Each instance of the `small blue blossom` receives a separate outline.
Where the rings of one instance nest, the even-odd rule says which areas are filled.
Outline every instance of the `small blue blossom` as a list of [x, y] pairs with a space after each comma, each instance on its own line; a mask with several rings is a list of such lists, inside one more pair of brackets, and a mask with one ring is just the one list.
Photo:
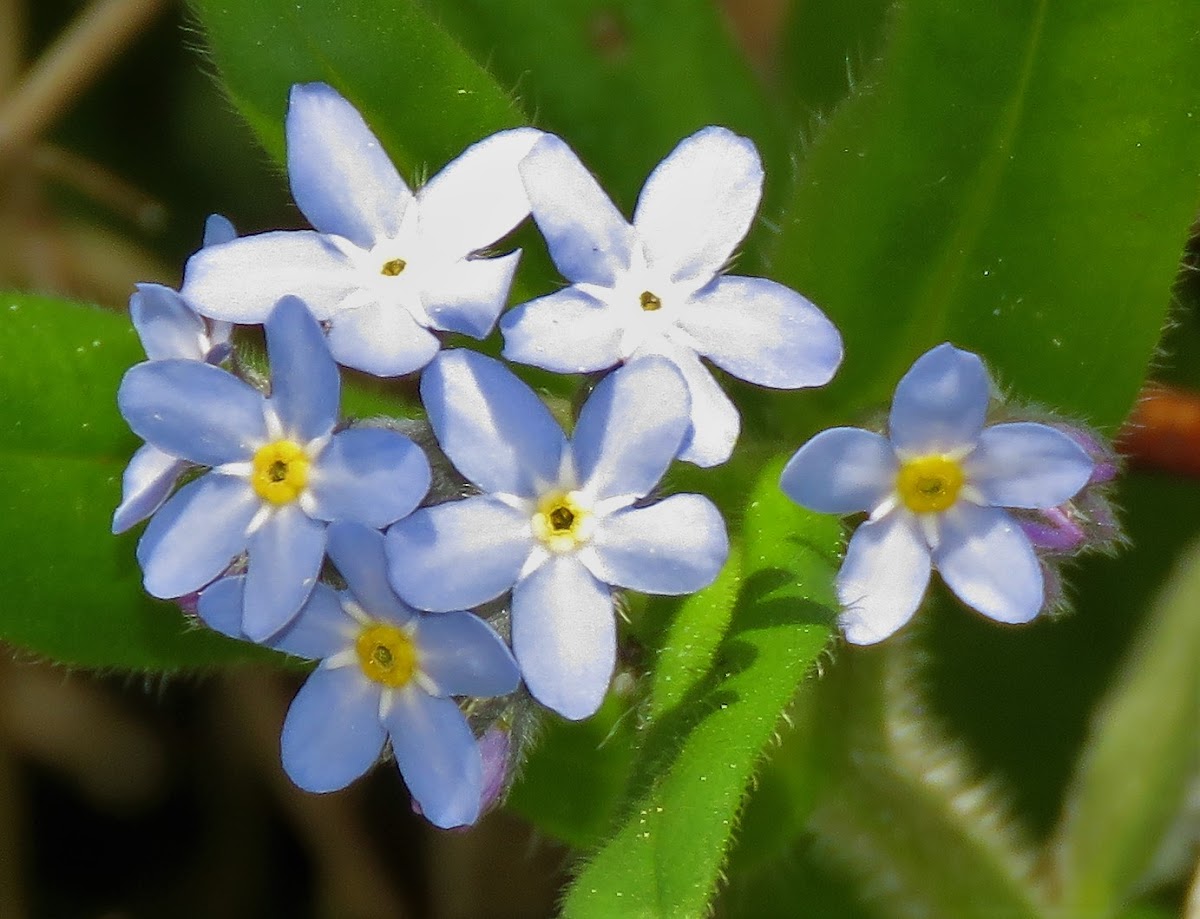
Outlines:
[[430, 484], [430, 469], [422, 451], [402, 434], [377, 428], [355, 428], [333, 433], [339, 410], [340, 378], [318, 325], [301, 301], [286, 297], [266, 319], [266, 339], [273, 377], [270, 398], [219, 367], [195, 361], [164, 360], [142, 363], [128, 370], [117, 395], [121, 411], [133, 430], [155, 448], [210, 470], [176, 492], [152, 518], [137, 548], [147, 590], [156, 597], [173, 598], [194, 592], [223, 573], [242, 551], [249, 555], [242, 630], [254, 640], [264, 640], [282, 628], [298, 611], [315, 584], [324, 555], [326, 522], [345, 519], [381, 528], [410, 512], [423, 498]]
[[339, 363], [380, 376], [404, 375], [424, 367], [441, 346], [435, 331], [455, 331], [481, 339], [489, 333], [505, 303], [520, 251], [498, 258], [478, 258], [478, 251], [491, 246], [529, 215], [528, 203], [516, 166], [542, 132], [527, 128], [499, 132], [470, 147], [415, 193], [407, 186], [358, 112], [329, 85], [314, 83], [293, 86], [286, 122], [288, 169], [294, 199], [316, 231], [276, 231], [248, 237], [200, 251], [188, 262], [183, 292], [204, 315], [241, 322], [261, 322], [279, 298], [291, 294], [302, 298], [317, 318], [328, 323], [330, 349]]
[[[292, 703], [282, 730], [281, 751], [283, 767], [296, 786], [311, 792], [329, 792], [345, 787], [373, 766], [388, 742], [415, 803], [431, 822], [445, 828], [474, 823], [488, 797], [483, 753], [453, 695], [488, 697], [514, 692], [520, 680], [516, 664], [500, 636], [478, 617], [462, 611], [425, 615], [406, 606], [388, 587], [382, 534], [358, 524], [336, 523], [328, 528], [328, 553], [348, 585], [344, 592], [319, 583], [294, 620], [264, 644], [291, 654], [320, 661]], [[240, 624], [247, 578], [233, 577], [218, 581], [201, 596], [198, 614], [216, 630], [241, 638]]]
[[840, 334], [821, 311], [795, 291], [767, 279], [721, 275], [721, 271], [750, 228], [762, 194], [763, 169], [753, 142], [721, 127], [708, 127], [683, 140], [647, 179], [630, 225], [567, 145], [558, 137], [544, 135], [520, 166], [534, 218], [545, 237], [552, 259], [573, 286], [514, 308], [501, 319], [505, 358], [563, 373], [600, 371], [651, 353], [668, 358], [683, 373], [691, 395], [691, 425], [679, 458], [707, 467], [729, 458], [741, 427], [737, 410], [699, 358], [704, 357], [734, 376], [762, 386], [786, 389], [824, 385], [833, 376], [843, 356]]
[[[132, 323], [150, 360], [180, 359], [219, 364], [229, 355], [232, 324], [225, 322], [205, 322], [176, 291], [159, 284], [140, 284], [131, 298], [129, 307]], [[146, 443], [135, 453], [123, 475], [122, 499], [113, 516], [112, 533], [121, 533], [149, 517], [162, 505], [189, 464]], [[231, 223], [220, 215], [212, 215], [207, 219], [203, 246], [215, 245], [236, 238], [236, 233]]]
[[421, 509], [387, 530], [389, 572], [397, 593], [413, 606], [434, 611], [475, 607], [512, 589], [512, 645], [529, 691], [543, 704], [570, 719], [586, 718], [600, 706], [615, 667], [616, 637], [612, 585], [657, 594], [685, 594], [710, 584], [727, 557], [728, 545], [723, 519], [707, 497], [679, 493], [656, 503], [643, 503], [675, 457], [689, 425], [686, 383], [670, 362], [656, 357], [640, 358], [603, 379], [584, 405], [570, 443], [541, 400], [498, 361], [465, 350], [440, 354], [424, 372], [420, 388], [432, 427], [445, 454], [482, 494]]
[[891, 409], [888, 437], [852, 427], [823, 431], [799, 449], [782, 472], [781, 487], [796, 502], [820, 512], [839, 514], [866, 512], [871, 516], [854, 532], [836, 583], [844, 611], [839, 621], [849, 642], [867, 645], [887, 638], [910, 619], [922, 600], [933, 567], [962, 602], [995, 620], [1010, 623], [1029, 622], [1043, 608], [1046, 598], [1043, 570], [1028, 536], [1008, 509], [1054, 509], [1083, 489], [1093, 474], [1094, 462], [1073, 438], [1045, 424], [1025, 422], [985, 425], [990, 396], [990, 380], [978, 356], [943, 343], [918, 359], [898, 384]]

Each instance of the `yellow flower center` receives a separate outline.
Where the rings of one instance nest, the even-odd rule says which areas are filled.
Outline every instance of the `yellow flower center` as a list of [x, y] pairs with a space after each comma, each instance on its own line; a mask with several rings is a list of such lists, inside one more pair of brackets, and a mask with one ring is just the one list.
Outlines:
[[398, 258], [394, 258], [387, 261], [382, 265], [381, 274], [388, 277], [395, 277], [401, 274], [405, 269], [407, 264], [405, 260]]
[[959, 462], [944, 456], [932, 455], [912, 459], [902, 465], [896, 478], [896, 489], [905, 506], [915, 513], [927, 513], [944, 511], [954, 504], [965, 481], [964, 473]]
[[583, 505], [577, 492], [552, 492], [542, 497], [532, 520], [533, 534], [552, 551], [563, 552], [572, 550], [589, 538], [591, 529], [591, 512]]
[[251, 478], [252, 486], [259, 496], [272, 503], [282, 505], [294, 501], [306, 487], [308, 476], [309, 459], [301, 446], [290, 440], [280, 440], [263, 446], [255, 453]]
[[650, 291], [644, 291], [640, 296], [639, 300], [641, 308], [645, 311], [649, 312], [659, 310], [662, 306], [662, 302], [660, 298]]
[[395, 688], [404, 686], [414, 677], [418, 669], [418, 655], [416, 647], [409, 635], [391, 624], [378, 623], [365, 628], [356, 639], [355, 646], [362, 672], [370, 680]]

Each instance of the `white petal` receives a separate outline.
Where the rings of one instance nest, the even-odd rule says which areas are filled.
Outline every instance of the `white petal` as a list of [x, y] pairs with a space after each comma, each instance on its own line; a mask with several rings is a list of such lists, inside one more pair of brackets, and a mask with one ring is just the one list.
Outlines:
[[653, 344], [653, 350], [639, 353], [658, 353], [672, 361], [683, 375], [689, 389], [691, 429], [680, 450], [679, 459], [704, 467], [719, 465], [728, 459], [736, 443], [740, 428], [740, 417], [737, 409], [713, 376], [693, 351], [665, 340], [659, 340]]
[[328, 340], [330, 350], [336, 360], [343, 365], [382, 377], [399, 376], [421, 370], [441, 348], [439, 339], [415, 321], [408, 311], [398, 305], [373, 302], [339, 313], [331, 322]]
[[891, 440], [899, 450], [917, 454], [953, 452], [974, 446], [984, 423], [989, 400], [989, 379], [979, 356], [943, 343], [920, 357], [899, 382], [894, 396], [889, 422]]
[[1012, 423], [986, 427], [980, 436], [979, 448], [966, 460], [965, 468], [970, 481], [992, 506], [1045, 509], [1055, 507], [1070, 499], [1089, 481], [1095, 464], [1080, 445], [1064, 433], [1046, 425], [1035, 423]]
[[424, 310], [437, 329], [461, 333], [479, 339], [485, 338], [492, 331], [497, 318], [507, 302], [509, 292], [520, 258], [520, 250], [499, 258], [481, 258], [463, 259], [425, 277], [421, 293]]
[[418, 191], [421, 250], [456, 260], [493, 244], [508, 233], [530, 214], [529, 202], [517, 167], [543, 133], [533, 128], [519, 128], [499, 132], [469, 147]]
[[804, 444], [789, 460], [781, 475], [780, 485], [785, 494], [800, 505], [822, 513], [843, 514], [874, 510], [894, 489], [898, 466], [894, 451], [889, 441], [877, 434], [856, 428], [843, 427], [823, 431]]
[[574, 286], [514, 307], [503, 316], [500, 323], [505, 342], [503, 356], [508, 360], [527, 364], [560, 373], [585, 373], [609, 368], [620, 362], [624, 356], [622, 345], [624, 327], [618, 312]]
[[599, 583], [575, 557], [566, 554], [551, 559], [516, 585], [513, 595], [512, 618], [512, 646], [529, 691], [542, 704], [571, 720], [586, 718], [598, 710], [611, 680], [616, 658], [616, 629], [610, 589]]
[[280, 231], [245, 237], [199, 250], [188, 261], [181, 295], [205, 316], [245, 323], [262, 323], [282, 296], [295, 295], [302, 299], [317, 319], [328, 319], [346, 297], [361, 285], [358, 271], [342, 252], [322, 235], [308, 231]]
[[322, 233], [343, 236], [362, 248], [369, 248], [378, 238], [395, 236], [412, 195], [379, 142], [355, 108], [331, 87], [323, 83], [295, 84], [291, 90], [286, 129], [289, 180], [296, 203], [315, 228]]
[[875, 643], [888, 637], [908, 622], [920, 604], [928, 584], [931, 565], [929, 551], [911, 515], [894, 512], [877, 521], [864, 523], [853, 534], [837, 579], [838, 598], [844, 609], [838, 620], [849, 642], [862, 645]]
[[749, 230], [762, 195], [763, 167], [753, 142], [722, 127], [710, 126], [683, 140], [653, 171], [642, 190], [633, 221], [642, 241], [650, 268], [668, 275], [675, 281], [711, 277], [722, 267]]
[[544, 135], [518, 167], [528, 195], [533, 217], [546, 240], [551, 256], [560, 272], [573, 283], [588, 282], [610, 287], [629, 269], [635, 238], [633, 230], [571, 149], [559, 137]]
[[1008, 623], [1025, 623], [1037, 616], [1044, 603], [1044, 583], [1040, 565], [1031, 544], [1015, 520], [1000, 508], [982, 507], [962, 501], [941, 515], [939, 544], [934, 553], [934, 563], [947, 585], [963, 602], [992, 619]]
[[759, 385], [785, 389], [818, 386], [828, 383], [840, 364], [843, 352], [840, 333], [824, 314], [801, 295], [780, 284], [762, 278], [722, 277], [696, 294], [680, 312], [678, 324], [697, 344], [699, 352], [736, 377]]

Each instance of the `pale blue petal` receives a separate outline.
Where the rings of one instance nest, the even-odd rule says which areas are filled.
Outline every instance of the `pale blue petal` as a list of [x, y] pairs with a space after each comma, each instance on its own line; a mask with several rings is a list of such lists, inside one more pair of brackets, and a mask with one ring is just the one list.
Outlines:
[[413, 618], [414, 611], [400, 600], [389, 583], [383, 534], [362, 524], [347, 522], [336, 522], [329, 526], [327, 532], [327, 554], [346, 582], [349, 591], [362, 608], [371, 616], [403, 625]]
[[820, 386], [829, 382], [841, 362], [843, 354], [841, 335], [831, 321], [807, 299], [785, 286], [763, 278], [722, 277], [696, 294], [680, 312], [678, 324], [697, 344], [700, 353], [734, 376], [762, 386], [787, 389]]
[[456, 350], [441, 353], [428, 367], [421, 380], [422, 399], [441, 448], [461, 473], [485, 492], [535, 497], [549, 484], [556, 483], [565, 442], [561, 429], [539, 397], [498, 361], [472, 351]]
[[396, 236], [404, 211], [413, 197], [384, 150], [357, 110], [330, 86], [319, 82], [292, 86], [286, 120], [286, 136], [289, 179], [295, 203], [319, 232], [343, 236], [362, 248], [370, 248], [379, 238]]
[[146, 443], [135, 452], [123, 474], [122, 499], [113, 516], [111, 529], [114, 534], [122, 533], [154, 513], [166, 500], [182, 472], [188, 467], [187, 463]]
[[590, 545], [594, 554], [584, 559], [595, 576], [606, 583], [647, 593], [677, 595], [697, 591], [712, 582], [727, 559], [729, 548], [725, 525], [720, 513], [708, 498], [695, 494], [676, 494], [649, 506], [619, 511], [599, 521]]
[[151, 519], [138, 545], [137, 556], [143, 569], [145, 588], [151, 595], [166, 599], [182, 596], [197, 590], [217, 577], [247, 545], [246, 529], [262, 502], [243, 479], [209, 473], [183, 486]]
[[360, 427], [342, 431], [335, 436], [313, 464], [309, 484], [313, 516], [326, 520], [348, 520], [382, 528], [413, 511], [425, 497], [430, 483], [430, 467], [423, 451], [402, 434], [387, 429]]
[[931, 566], [929, 551], [913, 517], [906, 513], [893, 513], [879, 520], [862, 524], [853, 534], [837, 578], [838, 598], [844, 610], [839, 618], [839, 623], [849, 643], [864, 645], [882, 641], [906, 624], [920, 605], [929, 581]]
[[572, 554], [553, 557], [514, 587], [512, 606], [512, 640], [514, 653], [529, 691], [540, 703], [571, 720], [580, 720], [596, 712], [607, 691], [616, 661], [616, 627], [611, 594]]
[[325, 523], [308, 518], [296, 503], [277, 507], [268, 519], [251, 536], [248, 544], [249, 560], [244, 604], [243, 631], [252, 641], [263, 642], [270, 638], [294, 617], [313, 589], [319, 575], [325, 548]]
[[842, 427], [823, 431], [801, 446], [784, 467], [780, 481], [781, 489], [795, 502], [819, 513], [844, 514], [874, 510], [894, 489], [899, 467], [893, 447], [887, 439], [875, 433], [856, 428]]
[[529, 215], [529, 202], [517, 167], [543, 133], [533, 128], [517, 128], [496, 133], [470, 146], [418, 191], [419, 211], [419, 231], [422, 250], [457, 259], [492, 245], [507, 234]]
[[989, 401], [989, 379], [979, 356], [943, 343], [920, 357], [899, 382], [894, 395], [889, 424], [891, 440], [898, 449], [914, 454], [946, 453], [974, 446], [983, 426]]
[[263, 322], [280, 298], [292, 294], [303, 299], [315, 317], [322, 320], [330, 318], [344, 299], [361, 285], [360, 273], [350, 260], [325, 237], [312, 231], [276, 231], [237, 239], [198, 250], [187, 262], [181, 295], [202, 314], [213, 318], [244, 323]]
[[701, 362], [693, 351], [664, 340], [655, 344], [653, 353], [660, 353], [669, 359], [683, 375], [688, 387], [691, 416], [691, 427], [680, 448], [679, 459], [704, 467], [709, 467], [722, 464], [729, 458], [736, 443], [740, 429], [740, 418], [737, 409], [710, 372]]
[[689, 427], [689, 395], [683, 377], [671, 362], [661, 357], [644, 357], [615, 370], [598, 383], [583, 407], [574, 432], [571, 449], [580, 487], [598, 498], [643, 497], [655, 487], [678, 452]]
[[505, 340], [503, 356], [508, 360], [536, 366], [559, 373], [584, 373], [607, 369], [619, 363], [625, 355], [622, 346], [624, 326], [616, 311], [582, 291], [570, 287], [515, 307], [501, 317], [500, 326]]
[[210, 585], [200, 594], [197, 604], [197, 614], [206, 625], [219, 633], [241, 640], [245, 640], [245, 636], [241, 630], [243, 604], [244, 576], [233, 576], [219, 579]]
[[344, 611], [342, 596], [324, 583], [318, 583], [294, 619], [266, 642], [268, 646], [299, 657], [317, 660], [327, 658], [352, 647], [362, 627]]
[[1095, 464], [1082, 447], [1068, 435], [1046, 425], [1026, 422], [996, 425], [984, 429], [980, 436], [979, 446], [966, 461], [965, 468], [969, 481], [981, 492], [987, 503], [996, 506], [1045, 509], [1055, 507], [1070, 499], [1090, 480]]
[[521, 679], [515, 661], [501, 637], [483, 620], [469, 613], [459, 611], [420, 616], [416, 639], [421, 655], [421, 669], [433, 679], [442, 694], [482, 697], [493, 697], [513, 692]]
[[640, 195], [633, 222], [643, 244], [650, 267], [657, 272], [668, 273], [673, 281], [712, 277], [722, 267], [749, 230], [761, 198], [764, 169], [753, 142], [722, 127], [709, 126], [684, 139], [651, 173]]
[[151, 361], [175, 358], [200, 361], [205, 359], [208, 344], [204, 322], [174, 290], [158, 284], [138, 284], [129, 302], [131, 321], [140, 338], [147, 356]]
[[935, 566], [948, 586], [964, 603], [991, 618], [1005, 623], [1025, 623], [1036, 617], [1044, 604], [1044, 585], [1040, 564], [1030, 542], [1014, 519], [1000, 508], [982, 507], [961, 501], [939, 517], [940, 541], [933, 554]]
[[206, 466], [249, 460], [254, 450], [266, 437], [264, 414], [265, 399], [257, 390], [221, 369], [201, 362], [179, 360], [149, 361], [135, 366], [126, 373], [117, 394], [121, 413], [135, 433], [164, 452]]
[[265, 321], [265, 334], [271, 373], [271, 389], [270, 404], [288, 436], [303, 442], [329, 434], [337, 420], [340, 402], [340, 377], [337, 366], [330, 353], [320, 326], [300, 299], [291, 296], [282, 298]]
[[390, 527], [385, 542], [391, 583], [400, 597], [417, 609], [445, 612], [472, 608], [497, 597], [512, 586], [535, 544], [529, 517], [490, 497], [478, 496], [421, 509]]
[[386, 731], [379, 718], [380, 687], [366, 679], [357, 666], [332, 669], [319, 668], [313, 672], [294, 699], [286, 717], [281, 736], [282, 767], [294, 783], [306, 791], [321, 793], [342, 789], [368, 771], [380, 757], [386, 738]]
[[478, 818], [482, 794], [482, 759], [475, 739], [463, 715], [452, 699], [431, 697], [414, 688], [395, 693], [395, 702], [384, 719], [397, 764], [411, 795], [426, 818], [436, 826], [447, 828], [472, 824]]
[[441, 346], [438, 338], [416, 321], [401, 305], [373, 302], [340, 313], [332, 320], [328, 339], [331, 352], [340, 364], [382, 377], [401, 376], [420, 370], [436, 355]]
[[202, 246], [206, 247], [231, 241], [237, 238], [237, 230], [229, 219], [219, 214], [213, 213], [206, 218]]
[[637, 235], [571, 149], [559, 137], [544, 135], [518, 167], [529, 198], [533, 217], [546, 240], [550, 254], [560, 272], [573, 283], [586, 282], [611, 287], [629, 268]]
[[521, 254], [519, 250], [498, 258], [481, 258], [460, 260], [426, 278], [423, 283], [422, 298], [427, 313], [437, 329], [456, 332], [480, 339], [490, 334], [500, 313], [504, 308]]

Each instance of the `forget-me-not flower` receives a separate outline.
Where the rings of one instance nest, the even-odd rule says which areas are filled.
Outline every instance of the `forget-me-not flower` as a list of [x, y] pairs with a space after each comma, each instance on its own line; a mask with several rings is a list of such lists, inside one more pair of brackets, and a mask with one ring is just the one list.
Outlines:
[[[382, 534], [359, 524], [335, 523], [328, 528], [328, 554], [347, 583], [344, 592], [319, 583], [293, 622], [265, 644], [291, 654], [320, 661], [292, 703], [282, 729], [281, 753], [284, 769], [297, 786], [311, 792], [329, 792], [345, 787], [373, 766], [388, 741], [412, 797], [428, 820], [443, 828], [474, 823], [488, 796], [481, 749], [452, 695], [487, 697], [511, 693], [520, 682], [516, 664], [502, 639], [482, 620], [462, 610], [429, 615], [412, 610], [388, 586]], [[201, 596], [198, 613], [211, 627], [237, 638], [247, 579], [233, 576], [216, 583]]]
[[187, 264], [183, 293], [204, 315], [241, 322], [260, 322], [283, 295], [299, 295], [317, 318], [328, 323], [329, 347], [339, 363], [384, 377], [406, 374], [424, 367], [441, 346], [435, 331], [455, 331], [481, 339], [489, 333], [505, 303], [520, 251], [498, 258], [478, 258], [475, 253], [497, 242], [529, 214], [528, 203], [516, 165], [542, 133], [528, 127], [499, 132], [471, 146], [414, 194], [354, 107], [327, 84], [313, 83], [293, 86], [286, 121], [288, 169], [294, 200], [316, 230], [267, 232], [200, 251]]
[[315, 584], [325, 552], [327, 522], [345, 519], [381, 528], [410, 512], [424, 497], [431, 481], [428, 463], [420, 448], [396, 431], [356, 427], [334, 434], [339, 411], [340, 377], [318, 325], [300, 301], [287, 297], [266, 319], [266, 338], [271, 367], [271, 395], [267, 397], [232, 374], [206, 363], [182, 360], [149, 361], [129, 369], [117, 394], [121, 411], [134, 432], [161, 451], [211, 469], [176, 492], [152, 518], [137, 547], [146, 589], [156, 597], [171, 598], [194, 592], [224, 572], [236, 555], [249, 553], [242, 631], [256, 641], [276, 633], [295, 615]]
[[674, 459], [688, 427], [688, 397], [684, 380], [670, 362], [656, 357], [643, 358], [615, 371], [598, 384], [585, 404], [569, 443], [541, 399], [496, 360], [460, 349], [439, 355], [423, 373], [421, 391], [430, 422], [447, 457], [482, 494], [421, 509], [387, 530], [389, 573], [398, 594], [415, 607], [434, 611], [475, 607], [512, 589], [512, 646], [529, 691], [543, 704], [570, 719], [586, 718], [600, 706], [615, 667], [616, 635], [612, 586], [660, 594], [686, 594], [710, 584], [725, 560], [729, 548], [723, 520], [712, 502], [697, 494], [677, 494], [647, 505], [642, 503]]
[[762, 193], [763, 169], [753, 142], [721, 127], [708, 127], [683, 140], [653, 171], [640, 194], [632, 224], [628, 223], [568, 146], [558, 137], [544, 135], [520, 166], [533, 214], [557, 267], [573, 286], [514, 308], [501, 319], [505, 358], [563, 373], [599, 371], [650, 353], [666, 357], [683, 373], [691, 394], [691, 427], [679, 458], [704, 466], [720, 464], [729, 458], [740, 429], [738, 411], [699, 358], [706, 358], [734, 376], [762, 386], [786, 389], [823, 385], [832, 377], [842, 358], [841, 335], [821, 311], [795, 291], [768, 279], [721, 275], [721, 271], [751, 226]]
[[781, 487], [796, 502], [820, 512], [840, 514], [867, 512], [870, 518], [854, 532], [836, 582], [843, 611], [839, 621], [850, 643], [867, 644], [886, 639], [909, 620], [922, 600], [933, 567], [962, 602], [997, 621], [1025, 623], [1036, 616], [1045, 603], [1043, 572], [1030, 540], [1008, 509], [1047, 509], [1063, 504], [1088, 483], [1094, 463], [1074, 439], [1046, 424], [1022, 422], [985, 426], [991, 381], [978, 356], [943, 343], [919, 358], [897, 385], [889, 420], [889, 438], [858, 428], [836, 428], [822, 432], [800, 448], [782, 472]]
[[[131, 321], [150, 360], [176, 359], [195, 360], [215, 364], [221, 363], [229, 354], [232, 323], [203, 320], [176, 291], [160, 284], [139, 284], [129, 303]], [[113, 516], [112, 533], [122, 533], [153, 514], [169, 496], [179, 478], [189, 465], [186, 461], [164, 452], [149, 444], [144, 444], [134, 454], [123, 475], [122, 499]], [[206, 222], [203, 246], [215, 245], [236, 238], [236, 231], [228, 220], [214, 213]]]

